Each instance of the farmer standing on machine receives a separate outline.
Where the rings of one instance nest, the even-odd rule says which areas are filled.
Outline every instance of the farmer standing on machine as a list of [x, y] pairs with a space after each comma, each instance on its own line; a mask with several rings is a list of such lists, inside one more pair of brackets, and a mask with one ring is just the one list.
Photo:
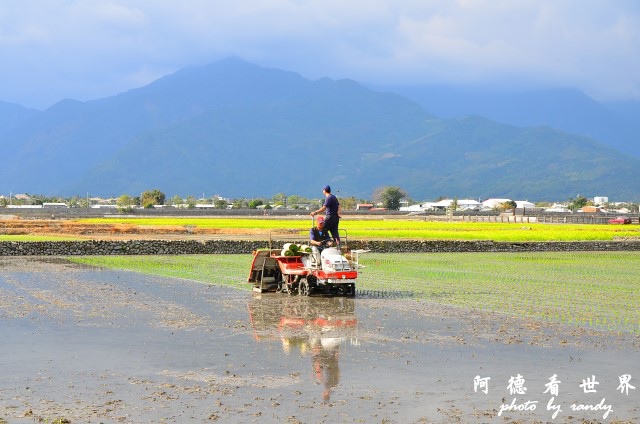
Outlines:
[[331, 188], [329, 185], [325, 185], [322, 190], [325, 197], [324, 205], [319, 209], [310, 213], [311, 216], [325, 212], [325, 218], [324, 227], [331, 235], [335, 243], [339, 246], [340, 244], [340, 237], [338, 232], [339, 218], [339, 204], [338, 200], [331, 192]]

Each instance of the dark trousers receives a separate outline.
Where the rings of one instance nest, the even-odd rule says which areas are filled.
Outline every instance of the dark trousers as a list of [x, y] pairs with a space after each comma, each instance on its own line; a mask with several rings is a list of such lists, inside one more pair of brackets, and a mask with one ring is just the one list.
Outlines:
[[334, 240], [338, 242], [340, 241], [340, 237], [338, 232], [339, 218], [336, 216], [331, 216], [325, 220], [325, 225], [324, 223], [325, 230], [329, 232]]

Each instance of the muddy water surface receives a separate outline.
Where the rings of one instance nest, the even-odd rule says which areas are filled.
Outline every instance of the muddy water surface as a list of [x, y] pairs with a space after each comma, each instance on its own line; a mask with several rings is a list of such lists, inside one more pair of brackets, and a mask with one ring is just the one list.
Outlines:
[[[581, 422], [584, 418], [593, 422], [640, 422], [640, 342], [637, 335], [604, 333], [491, 313], [443, 307], [411, 299], [359, 298], [305, 298], [276, 294], [257, 294], [187, 281], [71, 265], [60, 259], [2, 258], [0, 262], [0, 423], [51, 422], [58, 417], [72, 423], [103, 422], [299, 422], [304, 423], [367, 422]], [[549, 385], [555, 373], [559, 394], [552, 395]], [[620, 377], [632, 376], [626, 391], [620, 389]]]

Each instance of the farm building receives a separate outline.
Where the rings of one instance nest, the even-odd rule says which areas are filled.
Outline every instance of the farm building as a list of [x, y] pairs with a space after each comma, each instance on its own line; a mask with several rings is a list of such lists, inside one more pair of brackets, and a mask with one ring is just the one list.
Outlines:
[[457, 202], [457, 210], [479, 209], [482, 207], [481, 203], [475, 200], [471, 199], [460, 199], [456, 201], [452, 199], [445, 199], [438, 202], [432, 204], [434, 209], [447, 209], [451, 208], [454, 202]]
[[598, 213], [602, 212], [602, 209], [600, 207], [594, 206], [585, 206], [579, 210], [584, 213]]
[[517, 208], [526, 209], [531, 209], [536, 207], [534, 203], [527, 201], [520, 201], [516, 200], [515, 203], [516, 201]]
[[500, 198], [492, 198], [486, 200], [482, 202], [482, 208], [492, 210], [499, 207], [501, 205], [506, 202], [510, 202], [511, 200], [512, 199]]

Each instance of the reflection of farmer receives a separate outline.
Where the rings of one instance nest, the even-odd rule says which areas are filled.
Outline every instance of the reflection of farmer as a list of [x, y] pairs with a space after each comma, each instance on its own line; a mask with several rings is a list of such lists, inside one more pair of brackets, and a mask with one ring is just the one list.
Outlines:
[[256, 340], [281, 340], [284, 354], [303, 357], [309, 355], [311, 373], [307, 375], [316, 386], [321, 388], [324, 402], [329, 402], [332, 393], [339, 385], [343, 377], [339, 369], [340, 350], [349, 340], [353, 342], [356, 336], [358, 321], [355, 314], [356, 305], [353, 299], [341, 297], [313, 298], [294, 296], [283, 297], [252, 297], [249, 306], [250, 318]]
[[325, 212], [325, 228], [331, 235], [334, 241], [339, 244], [340, 242], [340, 238], [338, 233], [339, 217], [339, 204], [338, 200], [331, 192], [331, 187], [327, 185], [323, 187], [323, 193], [325, 196], [325, 200], [323, 206], [319, 209], [317, 211], [311, 212], [311, 216]]
[[311, 351], [313, 363], [313, 371], [317, 380], [322, 383], [324, 387], [323, 392], [323, 400], [327, 403], [330, 399], [331, 390], [338, 386], [340, 377], [339, 362], [339, 342], [336, 342], [332, 339], [311, 339], [312, 349]]

